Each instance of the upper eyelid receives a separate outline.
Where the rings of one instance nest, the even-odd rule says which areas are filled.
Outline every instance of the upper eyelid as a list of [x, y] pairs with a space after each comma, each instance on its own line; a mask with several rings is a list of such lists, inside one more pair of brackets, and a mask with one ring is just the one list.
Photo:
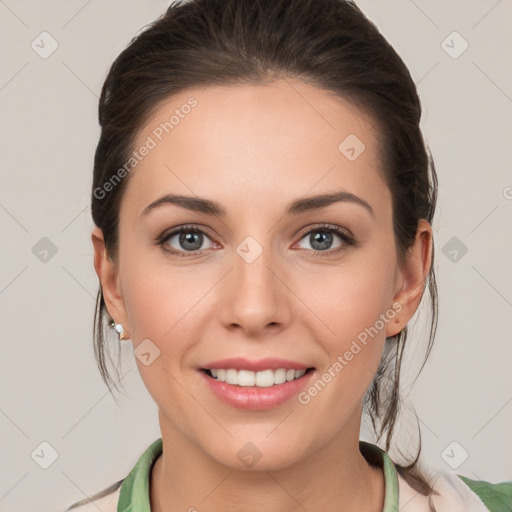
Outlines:
[[190, 232], [194, 231], [202, 233], [210, 238], [214, 238], [209, 233], [208, 229], [203, 227], [199, 227], [194, 225], [182, 225], [184, 226], [179, 226], [175, 228], [172, 228], [163, 232], [159, 239], [165, 240], [172, 236], [174, 236], [183, 232]]
[[[296, 236], [300, 236], [299, 240], [300, 240], [312, 232], [315, 231], [324, 229], [325, 230], [339, 231], [349, 238], [354, 239], [355, 238], [351, 231], [344, 227], [328, 223], [319, 223], [319, 224], [306, 227], [299, 231], [300, 232]], [[194, 225], [185, 225], [172, 228], [168, 231], [165, 231], [158, 239], [163, 242], [176, 235], [182, 232], [193, 231], [199, 232], [207, 236], [212, 242], [217, 243], [209, 233], [207, 228]], [[336, 234], [341, 235], [338, 233], [334, 233]]]

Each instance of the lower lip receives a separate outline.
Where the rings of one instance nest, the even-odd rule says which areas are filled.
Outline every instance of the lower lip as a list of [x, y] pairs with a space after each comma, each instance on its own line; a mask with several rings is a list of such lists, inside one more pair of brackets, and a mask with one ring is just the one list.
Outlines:
[[226, 403], [236, 408], [256, 411], [270, 409], [278, 406], [295, 396], [307, 385], [315, 371], [311, 370], [298, 379], [267, 387], [250, 386], [246, 387], [229, 384], [211, 377], [201, 370], [199, 371], [206, 384], [215, 395]]

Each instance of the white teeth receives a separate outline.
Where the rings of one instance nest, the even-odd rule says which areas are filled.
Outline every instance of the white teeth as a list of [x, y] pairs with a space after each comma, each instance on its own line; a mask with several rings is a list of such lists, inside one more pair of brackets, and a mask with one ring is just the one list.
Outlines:
[[237, 385], [238, 383], [238, 374], [237, 370], [233, 369], [227, 369], [226, 372], [226, 381], [228, 384], [232, 384]]
[[277, 370], [274, 373], [274, 380], [275, 384], [281, 384], [285, 382], [286, 382], [286, 370], [282, 368]]
[[268, 387], [274, 385], [274, 371], [272, 370], [266, 370], [262, 371], [256, 372], [256, 380], [255, 385], [259, 387]]
[[240, 370], [238, 373], [238, 385], [243, 386], [255, 386], [256, 376], [255, 372], [244, 370]]
[[306, 373], [306, 369], [298, 370], [280, 368], [276, 370], [271, 369], [255, 372], [247, 370], [225, 369], [211, 369], [210, 371], [213, 377], [228, 384], [237, 385], [244, 387], [252, 386], [263, 387], [268, 387], [296, 379], [301, 377]]

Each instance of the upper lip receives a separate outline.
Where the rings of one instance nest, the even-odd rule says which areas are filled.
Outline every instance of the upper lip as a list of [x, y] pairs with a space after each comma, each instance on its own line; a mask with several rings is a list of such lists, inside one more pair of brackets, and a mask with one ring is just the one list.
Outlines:
[[207, 363], [203, 368], [206, 369], [228, 369], [247, 370], [256, 372], [269, 369], [274, 370], [281, 368], [298, 370], [311, 368], [313, 366], [304, 364], [294, 361], [276, 358], [266, 358], [258, 360], [250, 360], [245, 358], [237, 357], [235, 358], [228, 358]]

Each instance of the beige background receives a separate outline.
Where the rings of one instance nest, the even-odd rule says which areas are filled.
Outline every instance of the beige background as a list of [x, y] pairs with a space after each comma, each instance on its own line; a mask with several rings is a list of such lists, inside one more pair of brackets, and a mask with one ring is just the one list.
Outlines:
[[[89, 203], [93, 156], [98, 136], [97, 111], [98, 95], [109, 65], [137, 31], [164, 11], [169, 1], [85, 0], [0, 0], [0, 49], [1, 160], [0, 217], [1, 234], [0, 309], [2, 333], [0, 366], [0, 511], [62, 511], [72, 503], [102, 489], [126, 475], [146, 447], [160, 435], [155, 406], [136, 370], [130, 343], [124, 345], [122, 372], [127, 391], [116, 404], [101, 380], [93, 359], [92, 330], [94, 303], [98, 282], [93, 268]], [[405, 389], [421, 421], [424, 460], [432, 467], [494, 482], [512, 478], [512, 345], [511, 341], [512, 285], [512, 176], [511, 172], [512, 84], [511, 41], [512, 2], [508, 0], [429, 0], [361, 0], [359, 4], [407, 62], [419, 89], [424, 108], [423, 130], [436, 160], [440, 183], [438, 212], [434, 223], [440, 298], [439, 330], [433, 353], [412, 391]], [[55, 52], [44, 60], [30, 45], [45, 30], [59, 43]], [[47, 237], [58, 251], [41, 262], [41, 238]], [[49, 461], [53, 449], [58, 457], [46, 470], [39, 465]], [[418, 338], [418, 359], [426, 339]]]

